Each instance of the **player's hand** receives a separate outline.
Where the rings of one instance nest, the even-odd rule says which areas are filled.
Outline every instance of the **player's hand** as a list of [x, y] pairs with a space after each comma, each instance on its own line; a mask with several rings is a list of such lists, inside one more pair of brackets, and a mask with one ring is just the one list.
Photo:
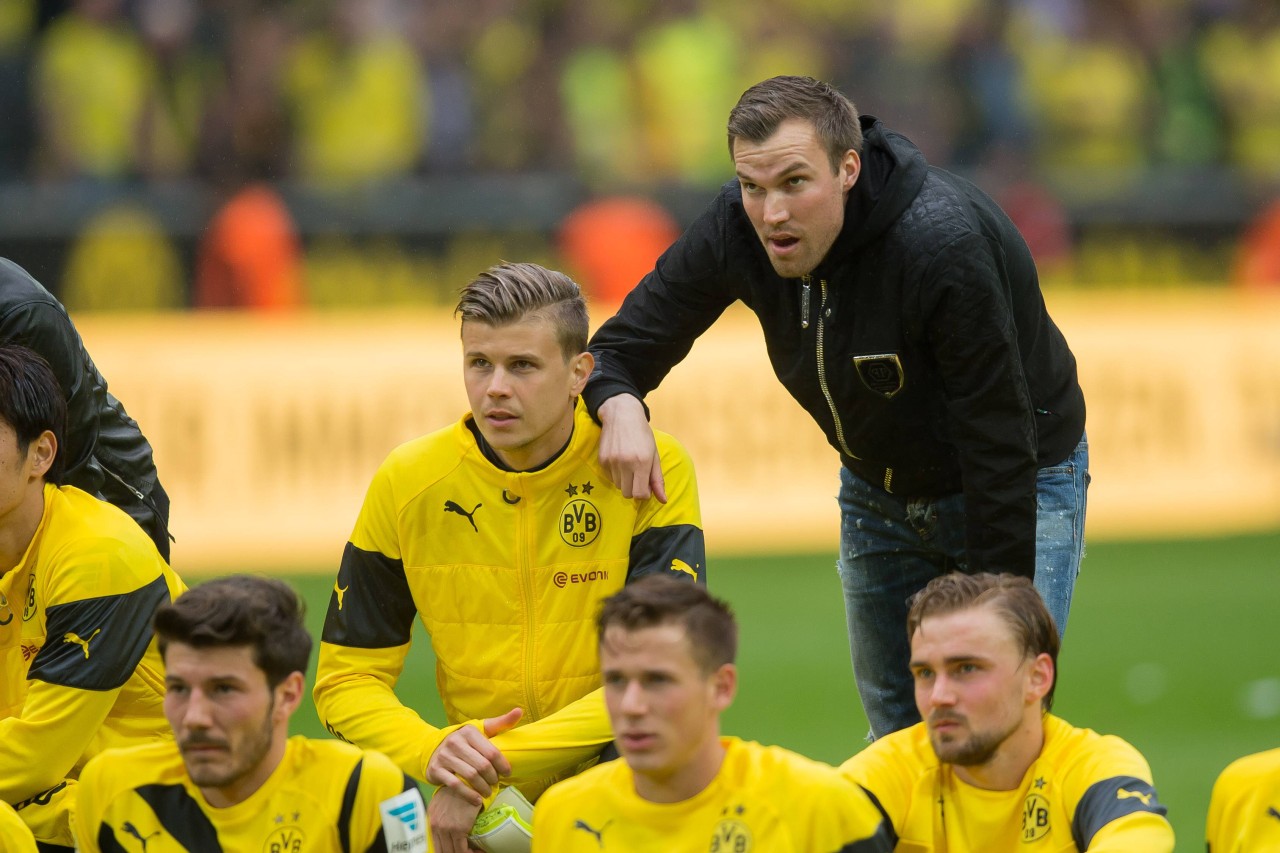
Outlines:
[[513, 727], [521, 717], [524, 711], [517, 707], [503, 715], [485, 720], [483, 733], [472, 725], [463, 726], [448, 735], [430, 756], [426, 772], [426, 782], [449, 789], [477, 807], [482, 806], [485, 797], [490, 796], [500, 777], [510, 775], [511, 769], [510, 763], [490, 739]]
[[432, 849], [437, 853], [467, 853], [477, 849], [467, 839], [483, 806], [472, 802], [453, 789], [441, 787], [433, 795], [428, 805], [428, 821], [432, 842]]
[[629, 498], [647, 499], [651, 494], [664, 504], [667, 500], [661, 464], [652, 429], [646, 419], [643, 406], [639, 399], [629, 394], [619, 394], [606, 400], [597, 411], [602, 426], [599, 454], [600, 463], [614, 484]]

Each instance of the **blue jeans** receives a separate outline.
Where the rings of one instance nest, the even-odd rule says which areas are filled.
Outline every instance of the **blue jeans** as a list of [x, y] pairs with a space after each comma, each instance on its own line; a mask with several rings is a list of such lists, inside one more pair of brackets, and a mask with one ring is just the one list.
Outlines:
[[[902, 499], [864, 481], [842, 466], [838, 500], [841, 510], [841, 552], [838, 567], [844, 593], [850, 646], [857, 689], [875, 738], [919, 722], [909, 667], [910, 649], [906, 631], [907, 599], [939, 574], [966, 569], [964, 497], [960, 493], [939, 498]], [[1035, 582], [1062, 636], [1064, 632], [1084, 547], [1083, 534], [1089, 478], [1087, 438], [1083, 438], [1064, 463], [1038, 470]]]

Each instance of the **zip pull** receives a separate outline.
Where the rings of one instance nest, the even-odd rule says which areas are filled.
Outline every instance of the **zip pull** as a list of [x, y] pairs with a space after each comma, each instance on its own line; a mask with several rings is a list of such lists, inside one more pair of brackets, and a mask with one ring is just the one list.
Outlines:
[[802, 329], [806, 329], [809, 327], [810, 297], [811, 293], [810, 286], [810, 277], [806, 275], [802, 277], [801, 310], [802, 315], [801, 322]]

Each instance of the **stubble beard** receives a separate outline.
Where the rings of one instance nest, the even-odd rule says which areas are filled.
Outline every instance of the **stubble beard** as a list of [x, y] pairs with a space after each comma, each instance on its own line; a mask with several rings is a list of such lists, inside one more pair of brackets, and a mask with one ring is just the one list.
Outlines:
[[239, 757], [233, 752], [228, 753], [232, 763], [225, 768], [197, 765], [193, 767], [188, 764], [187, 771], [193, 783], [202, 788], [226, 788], [248, 774], [259, 764], [271, 749], [274, 732], [270, 712], [264, 718], [263, 725], [256, 735], [247, 739], [241, 746]]
[[938, 758], [942, 762], [965, 767], [981, 766], [990, 762], [1003, 744], [1016, 730], [1016, 725], [1003, 732], [992, 731], [970, 734], [966, 739], [942, 742], [938, 735], [931, 733], [931, 743]]

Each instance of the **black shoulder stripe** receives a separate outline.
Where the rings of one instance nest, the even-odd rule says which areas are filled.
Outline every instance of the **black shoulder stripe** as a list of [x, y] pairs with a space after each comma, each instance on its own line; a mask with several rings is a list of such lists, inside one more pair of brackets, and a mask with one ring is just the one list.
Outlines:
[[354, 811], [356, 797], [358, 792], [363, 762], [362, 757], [350, 774], [344, 793], [338, 820], [339, 837], [343, 853], [351, 853], [351, 821]]
[[104, 822], [100, 826], [97, 839], [97, 845], [102, 853], [129, 853], [116, 839], [115, 834], [112, 828]]
[[402, 561], [376, 552], [365, 551], [347, 542], [321, 634], [324, 642], [348, 647], [373, 649], [398, 647], [409, 643], [417, 609], [407, 582]]
[[1087, 790], [1077, 805], [1072, 822], [1072, 834], [1077, 848], [1081, 851], [1086, 851], [1094, 836], [1103, 826], [1120, 817], [1139, 812], [1146, 812], [1167, 817], [1167, 808], [1158, 801], [1155, 789], [1150, 783], [1132, 776], [1117, 776], [1097, 782]]
[[892, 853], [896, 845], [897, 837], [895, 832], [889, 827], [887, 820], [882, 820], [874, 834], [863, 839], [852, 842], [840, 848], [836, 853]]
[[697, 573], [697, 582], [706, 584], [706, 561], [703, 529], [693, 525], [673, 525], [671, 526], [650, 528], [632, 537], [630, 546], [627, 582], [631, 582], [647, 575], [666, 573], [689, 576], [682, 568], [672, 568], [676, 561]]
[[882, 816], [882, 822], [875, 837], [883, 836], [888, 845], [884, 850], [891, 850], [896, 846], [898, 839], [892, 818], [876, 796], [873, 791], [859, 784], [859, 786]]
[[181, 784], [150, 784], [135, 789], [137, 794], [150, 806], [163, 827], [179, 843], [188, 850], [203, 853], [222, 853], [222, 847], [216, 829]]
[[127, 682], [144, 654], [153, 634], [151, 621], [157, 607], [169, 599], [168, 587], [164, 576], [159, 576], [148, 584], [132, 592], [53, 605], [47, 609], [47, 640], [31, 665], [28, 677], [56, 685], [88, 690], [114, 690]]

